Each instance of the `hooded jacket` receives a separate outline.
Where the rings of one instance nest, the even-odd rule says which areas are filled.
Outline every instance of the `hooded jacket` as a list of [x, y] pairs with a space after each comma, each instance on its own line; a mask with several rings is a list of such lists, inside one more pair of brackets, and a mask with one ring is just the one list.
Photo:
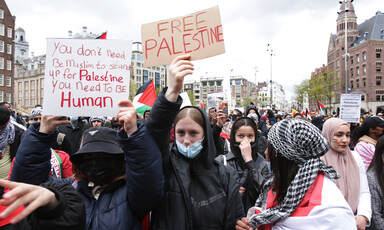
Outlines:
[[238, 191], [239, 187], [235, 183], [233, 174], [223, 165], [215, 162], [216, 151], [208, 118], [202, 110], [196, 107], [192, 107], [198, 110], [203, 116], [205, 120], [203, 148], [197, 157], [193, 159], [189, 159], [180, 154], [175, 143], [169, 144], [169, 137], [172, 124], [176, 116], [182, 101], [179, 95], [177, 102], [173, 103], [168, 101], [164, 96], [166, 88], [158, 96], [149, 116], [146, 121], [147, 126], [151, 131], [153, 136], [159, 147], [163, 157], [163, 168], [165, 180], [165, 190], [164, 197], [160, 204], [152, 211], [152, 218], [151, 229], [162, 230], [183, 229], [187, 230], [198, 229], [235, 229], [236, 221], [244, 216], [243, 208]]
[[[236, 180], [238, 184], [246, 189], [242, 195], [242, 202], [246, 213], [250, 207], [254, 206], [255, 202], [258, 198], [264, 184], [270, 175], [265, 159], [258, 152], [258, 147], [257, 142], [259, 137], [257, 131], [255, 138], [256, 140], [254, 145], [252, 148], [252, 158], [253, 160], [246, 163], [243, 158], [237, 142], [236, 144], [235, 139], [235, 132], [234, 128], [232, 128], [230, 136], [230, 144], [231, 152], [225, 155], [225, 157], [221, 156], [217, 157], [216, 159], [231, 168], [236, 172]], [[243, 119], [248, 119], [253, 122], [251, 118], [246, 117], [242, 117], [235, 121], [232, 127], [236, 127], [236, 123]]]

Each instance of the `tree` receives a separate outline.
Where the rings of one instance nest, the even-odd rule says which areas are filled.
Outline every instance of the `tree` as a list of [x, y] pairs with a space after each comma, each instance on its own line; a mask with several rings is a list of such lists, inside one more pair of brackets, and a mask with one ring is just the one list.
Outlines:
[[305, 97], [308, 95], [309, 89], [309, 81], [308, 79], [304, 79], [299, 85], [294, 85], [294, 89], [295, 95], [296, 95], [294, 99], [298, 102], [301, 107], [303, 106]]
[[252, 98], [243, 98], [242, 103], [242, 107], [246, 108], [246, 107], [250, 105], [250, 102], [254, 102], [254, 99]]
[[196, 102], [195, 97], [192, 91], [193, 90], [187, 90], [187, 93], [191, 103], [191, 105], [195, 106], [196, 104]]
[[136, 83], [131, 79], [129, 87], [129, 98], [132, 102], [133, 100], [133, 99], [135, 96], [138, 90], [138, 87]]

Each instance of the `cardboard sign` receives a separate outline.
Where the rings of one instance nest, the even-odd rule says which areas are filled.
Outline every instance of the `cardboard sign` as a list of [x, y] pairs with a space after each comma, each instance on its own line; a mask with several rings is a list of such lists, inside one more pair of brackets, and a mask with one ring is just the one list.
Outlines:
[[147, 67], [170, 64], [175, 57], [187, 53], [191, 53], [191, 60], [197, 60], [225, 53], [223, 30], [218, 6], [217, 6], [182, 17], [175, 18], [142, 25], [142, 42], [144, 61], [144, 67]]
[[130, 68], [131, 60], [131, 48], [132, 42], [128, 41], [89, 39], [47, 39], [47, 48], [45, 69], [44, 92], [44, 98], [43, 102], [44, 114], [53, 115], [80, 116], [115, 116], [119, 108], [118, 104], [121, 99], [128, 99], [129, 95]]
[[181, 106], [180, 109], [181, 109], [186, 106], [190, 106], [192, 105], [187, 92], [184, 92], [179, 94], [181, 97], [183, 101]]
[[340, 119], [350, 123], [356, 123], [360, 122], [360, 115], [361, 99], [361, 95], [359, 94], [341, 94], [340, 113]]

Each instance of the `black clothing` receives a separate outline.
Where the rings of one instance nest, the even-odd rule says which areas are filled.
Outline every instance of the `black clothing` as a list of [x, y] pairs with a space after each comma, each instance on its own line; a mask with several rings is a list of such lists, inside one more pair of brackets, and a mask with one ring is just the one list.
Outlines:
[[[62, 144], [62, 148], [65, 149], [71, 152], [66, 152], [70, 155], [71, 155], [76, 152], [77, 152], [80, 147], [81, 140], [83, 132], [84, 124], [80, 118], [75, 126], [74, 129], [70, 123], [65, 125], [58, 126], [58, 131], [65, 134], [65, 139], [69, 140], [68, 141], [68, 142]], [[65, 146], [69, 144], [70, 148]]]
[[193, 159], [187, 158], [180, 154], [175, 143], [169, 144], [170, 131], [173, 123], [182, 101], [179, 95], [177, 102], [173, 103], [168, 101], [164, 95], [166, 88], [158, 96], [149, 116], [146, 121], [147, 127], [151, 130], [152, 134], [160, 149], [163, 157], [163, 169], [166, 183], [164, 197], [160, 204], [152, 211], [152, 218], [151, 229], [162, 230], [183, 229], [187, 230], [198, 229], [235, 229], [236, 221], [244, 216], [242, 205], [238, 191], [239, 187], [235, 182], [233, 173], [223, 165], [214, 161], [216, 155], [216, 151], [208, 118], [202, 110], [196, 107], [201, 113], [205, 120], [203, 148], [197, 157]]

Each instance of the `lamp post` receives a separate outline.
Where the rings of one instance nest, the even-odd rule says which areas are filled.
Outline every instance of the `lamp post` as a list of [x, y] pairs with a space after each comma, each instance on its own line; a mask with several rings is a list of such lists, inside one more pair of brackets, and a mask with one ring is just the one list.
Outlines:
[[[345, 66], [345, 94], [349, 93], [348, 92], [348, 60], [349, 56], [348, 49], [348, 33], [347, 35], [348, 29], [347, 12], [349, 12], [349, 8], [347, 6], [347, 2], [350, 0], [344, 0], [342, 1], [339, 1], [340, 4], [343, 4], [343, 1], [344, 1], [344, 10], [345, 28], [345, 39], [344, 37], [345, 42], [345, 46], [344, 48], [345, 52], [344, 56]], [[352, 3], [353, 0], [351, 0]]]
[[271, 109], [273, 109], [273, 87], [272, 70], [272, 56], [276, 56], [275, 55], [272, 49], [272, 45], [270, 43], [268, 44], [267, 45], [267, 50], [270, 54], [270, 88], [271, 86], [270, 91], [270, 97]]
[[255, 71], [255, 104], [257, 107], [257, 77], [258, 67], [256, 66], [254, 67]]

